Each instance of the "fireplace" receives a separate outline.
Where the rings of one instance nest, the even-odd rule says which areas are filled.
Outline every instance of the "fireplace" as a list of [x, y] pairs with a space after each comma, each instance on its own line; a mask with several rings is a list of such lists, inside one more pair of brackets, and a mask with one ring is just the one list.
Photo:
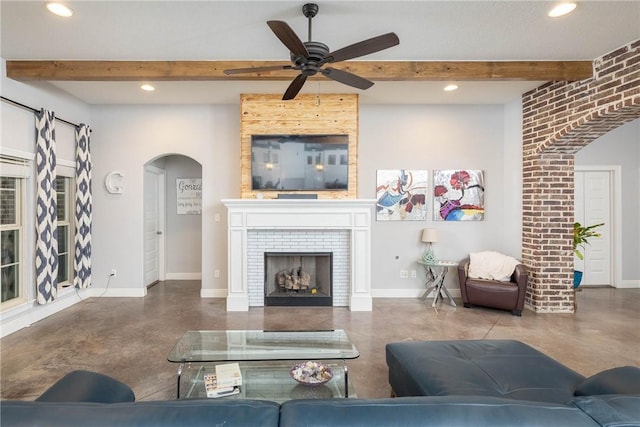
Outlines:
[[264, 306], [333, 306], [332, 283], [332, 266], [333, 254], [329, 252], [314, 253], [310, 252], [294, 252], [290, 253], [276, 252], [264, 252]]
[[228, 248], [229, 264], [227, 302], [227, 311], [248, 311], [250, 307], [260, 307], [265, 305], [265, 257], [264, 252], [294, 253], [323, 252], [332, 253], [333, 261], [331, 266], [332, 284], [331, 294], [333, 307], [348, 306], [351, 311], [372, 311], [371, 280], [371, 221], [375, 199], [342, 200], [326, 199], [305, 200], [271, 199], [226, 199], [222, 201], [228, 210]]

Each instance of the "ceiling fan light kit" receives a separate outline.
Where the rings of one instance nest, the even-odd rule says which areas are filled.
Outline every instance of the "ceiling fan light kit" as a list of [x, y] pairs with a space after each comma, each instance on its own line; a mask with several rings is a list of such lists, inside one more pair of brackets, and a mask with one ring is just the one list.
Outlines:
[[350, 72], [329, 67], [323, 68], [324, 65], [347, 60], [377, 52], [399, 44], [399, 37], [393, 32], [361, 41], [332, 52], [326, 44], [312, 40], [312, 18], [316, 16], [320, 7], [314, 3], [307, 3], [302, 6], [303, 15], [308, 18], [308, 42], [303, 42], [285, 21], [268, 21], [267, 24], [276, 36], [290, 51], [290, 58], [292, 65], [240, 68], [224, 70], [225, 75], [245, 73], [255, 73], [279, 70], [296, 70], [300, 72], [292, 81], [283, 96], [282, 100], [290, 100], [295, 98], [304, 85], [308, 77], [313, 76], [319, 73], [330, 79], [349, 86], [364, 90], [372, 86], [373, 82]]

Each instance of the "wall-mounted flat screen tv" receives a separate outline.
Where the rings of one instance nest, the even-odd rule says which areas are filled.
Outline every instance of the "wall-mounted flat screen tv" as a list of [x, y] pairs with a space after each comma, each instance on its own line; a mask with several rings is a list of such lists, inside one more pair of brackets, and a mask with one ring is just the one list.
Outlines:
[[252, 135], [251, 142], [251, 163], [252, 191], [305, 191], [346, 190], [348, 186], [348, 134], [315, 134], [313, 135]]

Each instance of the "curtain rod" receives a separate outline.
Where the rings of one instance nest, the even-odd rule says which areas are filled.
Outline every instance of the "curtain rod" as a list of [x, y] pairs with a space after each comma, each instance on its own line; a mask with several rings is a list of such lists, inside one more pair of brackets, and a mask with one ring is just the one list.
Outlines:
[[[2, 96], [0, 96], [1, 100], [14, 105], [33, 112], [34, 113], [36, 113], [40, 111], [30, 106], [29, 106]], [[55, 119], [61, 122], [74, 127], [78, 129], [79, 125], [69, 121], [63, 119], [58, 117], [55, 117]]]

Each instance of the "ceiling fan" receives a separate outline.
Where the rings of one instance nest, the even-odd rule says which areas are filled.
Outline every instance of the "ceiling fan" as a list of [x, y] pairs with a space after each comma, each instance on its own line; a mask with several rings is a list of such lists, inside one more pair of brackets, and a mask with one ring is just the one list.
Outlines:
[[329, 67], [323, 67], [324, 65], [343, 61], [377, 52], [399, 44], [399, 37], [392, 32], [358, 42], [332, 52], [326, 44], [312, 40], [312, 19], [318, 13], [319, 7], [314, 3], [308, 3], [302, 6], [303, 15], [308, 18], [308, 41], [303, 43], [287, 23], [283, 21], [267, 21], [267, 24], [278, 38], [290, 51], [292, 65], [288, 65], [242, 68], [223, 70], [226, 75], [291, 69], [300, 71], [299, 75], [294, 78], [285, 92], [282, 100], [293, 100], [302, 88], [308, 77], [319, 73], [337, 82], [360, 89], [367, 89], [372, 86], [373, 82], [346, 71]]

